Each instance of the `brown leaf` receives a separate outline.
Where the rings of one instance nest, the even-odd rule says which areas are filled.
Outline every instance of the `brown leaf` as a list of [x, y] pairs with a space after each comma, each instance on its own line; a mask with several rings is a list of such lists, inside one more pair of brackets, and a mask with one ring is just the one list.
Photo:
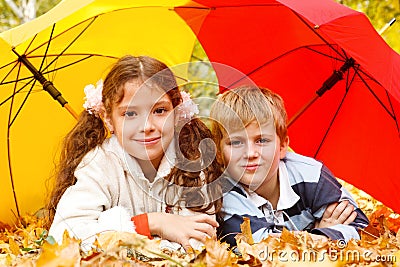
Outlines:
[[370, 223], [366, 228], [360, 230], [360, 234], [361, 240], [370, 242], [379, 238], [380, 234], [379, 230], [376, 228]]
[[10, 230], [11, 228], [12, 227], [8, 224], [4, 223], [0, 221], [0, 232], [2, 232], [6, 230]]

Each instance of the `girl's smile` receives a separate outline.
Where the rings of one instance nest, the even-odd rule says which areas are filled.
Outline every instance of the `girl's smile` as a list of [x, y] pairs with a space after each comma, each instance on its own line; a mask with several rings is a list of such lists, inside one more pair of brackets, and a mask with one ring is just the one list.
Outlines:
[[139, 139], [134, 140], [141, 144], [147, 146], [153, 145], [158, 143], [161, 139], [161, 137], [157, 137], [153, 138]]

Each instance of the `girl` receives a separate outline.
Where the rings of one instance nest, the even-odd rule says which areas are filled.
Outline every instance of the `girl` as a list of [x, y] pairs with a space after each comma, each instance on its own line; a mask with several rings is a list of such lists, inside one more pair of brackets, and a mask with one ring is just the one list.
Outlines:
[[[158, 236], [164, 239], [177, 242], [185, 247], [189, 246], [189, 240], [204, 241], [205, 237], [215, 235], [215, 229], [218, 225], [214, 215], [221, 208], [220, 190], [218, 185], [206, 186], [221, 176], [222, 169], [215, 159], [215, 149], [204, 140], [212, 140], [211, 131], [197, 118], [192, 118], [198, 107], [189, 99], [183, 100], [172, 71], [163, 63], [153, 58], [142, 56], [126, 56], [117, 61], [104, 80], [104, 85], [98, 83], [98, 88], [90, 87], [85, 88], [86, 97], [85, 110], [80, 116], [78, 123], [65, 138], [56, 178], [56, 182], [47, 206], [51, 213], [52, 224], [49, 233], [60, 241], [65, 230], [74, 236], [89, 243], [93, 241], [95, 234], [108, 230], [135, 232], [149, 236]], [[191, 215], [183, 219], [182, 215]], [[107, 138], [109, 129], [111, 137]]]

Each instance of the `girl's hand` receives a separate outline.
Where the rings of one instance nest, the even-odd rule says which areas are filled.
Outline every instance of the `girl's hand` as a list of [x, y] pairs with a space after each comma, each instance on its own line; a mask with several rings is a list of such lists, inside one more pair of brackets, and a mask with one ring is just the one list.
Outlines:
[[212, 237], [216, 236], [216, 227], [218, 227], [217, 221], [211, 216], [206, 214], [202, 214], [190, 216], [184, 216], [175, 214], [163, 213], [148, 213], [148, 219], [150, 231], [152, 235], [156, 235], [164, 239], [175, 242], [180, 243], [185, 249], [190, 247], [189, 239], [193, 238], [202, 242], [206, 240], [207, 237]]
[[357, 212], [354, 211], [354, 205], [350, 204], [348, 200], [345, 200], [338, 203], [333, 203], [329, 205], [328, 206], [325, 211], [320, 221], [316, 222], [315, 227], [316, 228], [322, 228], [331, 226], [339, 224], [349, 224], [355, 220], [357, 216]]

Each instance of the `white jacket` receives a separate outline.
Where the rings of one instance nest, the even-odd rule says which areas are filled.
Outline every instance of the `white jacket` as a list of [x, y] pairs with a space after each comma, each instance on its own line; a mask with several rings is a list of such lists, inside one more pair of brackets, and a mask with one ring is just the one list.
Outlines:
[[[61, 242], [64, 231], [68, 230], [71, 235], [82, 240], [83, 247], [92, 243], [97, 233], [110, 230], [118, 231], [135, 232], [134, 225], [130, 217], [140, 214], [154, 212], [165, 212], [164, 193], [164, 177], [169, 173], [175, 160], [174, 141], [170, 144], [161, 162], [155, 178], [152, 183], [145, 177], [136, 160], [123, 150], [116, 137], [112, 136], [85, 156], [75, 171], [76, 183], [67, 189], [59, 201], [54, 219], [49, 232], [57, 241]], [[184, 209], [180, 214], [190, 215], [195, 213]]]

